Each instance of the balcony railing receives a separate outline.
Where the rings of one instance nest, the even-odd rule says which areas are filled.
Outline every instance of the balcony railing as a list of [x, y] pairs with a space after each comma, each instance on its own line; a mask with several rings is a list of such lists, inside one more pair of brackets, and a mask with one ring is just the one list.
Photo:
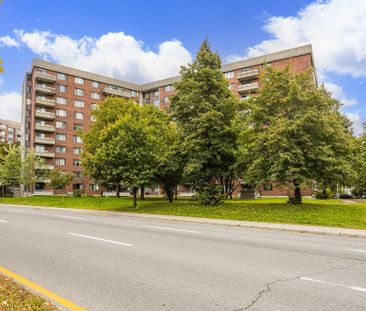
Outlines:
[[37, 71], [35, 75], [36, 80], [40, 81], [51, 82], [56, 82], [56, 76], [51, 74], [46, 73]]
[[36, 124], [35, 127], [36, 130], [48, 132], [55, 132], [55, 126], [49, 125], [44, 125]]
[[37, 164], [35, 168], [37, 169], [52, 170], [56, 167], [54, 165], [45, 164], [38, 166]]
[[44, 99], [36, 98], [35, 102], [36, 102], [37, 105], [39, 105], [47, 107], [55, 107], [55, 100], [51, 99]]
[[111, 87], [105, 87], [103, 90], [104, 93], [108, 95], [120, 96], [121, 97], [131, 98], [132, 96], [130, 92], [119, 89], [118, 89]]
[[50, 94], [54, 95], [56, 93], [56, 89], [55, 87], [51, 87], [46, 85], [37, 84], [39, 85], [36, 85], [35, 90], [40, 93], [46, 94]]
[[40, 111], [36, 110], [35, 112], [35, 116], [38, 118], [50, 120], [54, 120], [55, 118], [55, 113], [51, 112]]
[[238, 73], [237, 78], [238, 80], [242, 80], [249, 79], [255, 77], [259, 75], [259, 70], [257, 69], [247, 69], [249, 70], [245, 70]]
[[55, 157], [55, 153], [51, 152], [43, 151], [35, 151], [35, 155], [39, 157], [51, 158]]
[[35, 143], [47, 145], [54, 145], [55, 143], [55, 139], [46, 137], [44, 138], [39, 137], [35, 137]]
[[255, 82], [251, 83], [245, 84], [238, 86], [238, 92], [240, 93], [244, 93], [256, 90], [259, 88], [259, 84], [258, 82]]

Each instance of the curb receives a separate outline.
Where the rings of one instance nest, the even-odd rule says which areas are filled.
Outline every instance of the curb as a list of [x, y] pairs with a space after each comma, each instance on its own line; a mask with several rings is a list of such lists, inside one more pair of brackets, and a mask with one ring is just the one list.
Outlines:
[[243, 221], [208, 218], [203, 218], [183, 216], [176, 216], [156, 214], [136, 213], [111, 211], [80, 209], [56, 207], [37, 206], [12, 204], [0, 204], [0, 206], [10, 206], [26, 208], [50, 210], [59, 210], [93, 214], [98, 215], [111, 215], [116, 216], [116, 215], [134, 218], [155, 220], [170, 221], [185, 223], [190, 223], [205, 224], [247, 228], [274, 231], [279, 231], [304, 234], [321, 235], [337, 237], [357, 238], [366, 239], [366, 230], [332, 227], [313, 226], [307, 225], [287, 224], [260, 222]]

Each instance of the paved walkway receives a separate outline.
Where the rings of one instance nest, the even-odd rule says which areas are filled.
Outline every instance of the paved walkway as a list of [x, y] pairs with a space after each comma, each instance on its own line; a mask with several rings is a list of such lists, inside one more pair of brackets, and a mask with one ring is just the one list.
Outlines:
[[[82, 213], [88, 213], [118, 215], [131, 217], [135, 218], [171, 221], [191, 223], [195, 223], [241, 227], [252, 228], [266, 230], [284, 231], [319, 235], [323, 235], [343, 237], [353, 237], [366, 239], [366, 230], [361, 230], [345, 228], [316, 226], [307, 225], [287, 224], [275, 223], [259, 222], [245, 221], [207, 218], [180, 216], [163, 215], [157, 214], [133, 213], [122, 212], [89, 210], [83, 209], [61, 208], [57, 208], [58, 210], [75, 211]], [[12, 206], [27, 207], [37, 209], [55, 209], [55, 207], [34, 206], [9, 204], [0, 204], [0, 206]]]

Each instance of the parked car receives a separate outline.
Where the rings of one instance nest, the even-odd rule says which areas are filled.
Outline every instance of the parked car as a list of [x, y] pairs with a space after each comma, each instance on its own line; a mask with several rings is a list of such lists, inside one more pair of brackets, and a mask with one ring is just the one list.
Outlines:
[[334, 197], [336, 199], [356, 199], [354, 198], [356, 197], [351, 194], [341, 194], [337, 196], [336, 194]]

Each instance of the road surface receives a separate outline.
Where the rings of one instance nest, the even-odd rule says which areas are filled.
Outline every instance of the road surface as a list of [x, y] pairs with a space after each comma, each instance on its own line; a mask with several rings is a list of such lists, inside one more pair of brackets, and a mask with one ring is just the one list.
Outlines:
[[366, 310], [366, 240], [359, 239], [318, 236], [212, 225], [182, 223], [141, 219], [118, 215], [97, 214], [92, 212], [53, 209], [47, 210], [7, 206], [0, 206], [0, 265], [89, 310], [232, 310], [348, 310]]

